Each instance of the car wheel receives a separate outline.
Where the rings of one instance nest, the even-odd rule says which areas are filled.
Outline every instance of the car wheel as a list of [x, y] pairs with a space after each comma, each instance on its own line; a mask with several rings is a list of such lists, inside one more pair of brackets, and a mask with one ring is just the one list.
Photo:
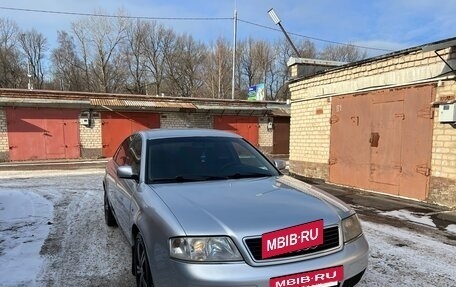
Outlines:
[[137, 287], [152, 287], [154, 286], [150, 269], [148, 258], [143, 239], [139, 232], [136, 238], [134, 252], [134, 262]]
[[104, 194], [104, 213], [106, 226], [107, 225], [112, 227], [117, 226], [117, 223], [113, 213], [111, 207], [107, 198], [106, 191]]

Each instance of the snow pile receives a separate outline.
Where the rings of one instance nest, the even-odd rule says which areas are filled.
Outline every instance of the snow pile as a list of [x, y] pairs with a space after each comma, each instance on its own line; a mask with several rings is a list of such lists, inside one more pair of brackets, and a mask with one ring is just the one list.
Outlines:
[[41, 247], [49, 232], [49, 223], [52, 217], [53, 208], [51, 203], [43, 197], [31, 191], [23, 191], [12, 188], [1, 188], [0, 194], [0, 286], [15, 286], [19, 285], [26, 286], [35, 285], [35, 279], [43, 263], [43, 259], [39, 255]]
[[456, 234], [456, 225], [454, 224], [452, 224], [448, 226], [447, 225], [446, 230], [449, 232], [451, 232]]
[[433, 221], [430, 217], [431, 216], [424, 215], [420, 215], [415, 213], [409, 212], [411, 211], [400, 209], [402, 210], [396, 210], [385, 212], [378, 213], [381, 215], [393, 217], [401, 219], [406, 220], [424, 225], [430, 226], [432, 227], [436, 227], [435, 223]]

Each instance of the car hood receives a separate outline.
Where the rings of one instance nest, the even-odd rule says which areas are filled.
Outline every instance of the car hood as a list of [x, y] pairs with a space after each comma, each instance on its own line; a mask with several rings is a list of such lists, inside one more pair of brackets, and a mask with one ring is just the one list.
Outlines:
[[228, 235], [237, 237], [254, 236], [268, 232], [322, 219], [325, 226], [337, 224], [341, 218], [349, 215], [351, 211], [344, 203], [320, 190], [293, 178], [286, 176], [226, 180], [199, 182], [163, 184], [154, 184], [150, 186], [171, 210], [188, 236], [219, 235]]

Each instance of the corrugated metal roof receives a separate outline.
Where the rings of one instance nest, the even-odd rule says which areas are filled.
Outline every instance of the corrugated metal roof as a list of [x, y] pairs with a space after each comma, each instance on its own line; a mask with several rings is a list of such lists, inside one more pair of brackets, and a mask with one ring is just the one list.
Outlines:
[[126, 107], [140, 107], [163, 108], [177, 108], [194, 109], [198, 109], [195, 105], [191, 103], [180, 102], [160, 101], [146, 101], [134, 100], [112, 99], [90, 99], [90, 104], [93, 106], [103, 106]]
[[272, 111], [272, 115], [275, 116], [279, 116], [290, 117], [290, 111], [289, 109], [277, 108], [278, 109], [273, 109]]
[[80, 100], [74, 100], [58, 99], [54, 99], [32, 98], [18, 98], [0, 97], [0, 103], [3, 104], [45, 104], [50, 105], [54, 104], [67, 105], [86, 105], [90, 103], [88, 101]]
[[236, 105], [238, 106], [220, 105], [212, 105], [196, 104], [196, 107], [201, 110], [233, 110], [238, 111], [236, 110], [258, 111], [262, 111], [269, 110], [264, 106], [258, 107], [246, 106]]

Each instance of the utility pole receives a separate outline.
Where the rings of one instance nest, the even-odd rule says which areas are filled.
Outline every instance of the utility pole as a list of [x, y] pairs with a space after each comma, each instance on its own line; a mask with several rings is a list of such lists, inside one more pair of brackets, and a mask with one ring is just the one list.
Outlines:
[[237, 38], [237, 11], [235, 8], [234, 13], [234, 29], [233, 46], [232, 65], [232, 100], [234, 100], [235, 94], [235, 78], [236, 62], [236, 58]]
[[30, 63], [31, 62], [27, 61], [27, 69], [28, 85], [28, 90], [33, 90], [33, 83], [31, 81], [32, 76], [30, 72]]

